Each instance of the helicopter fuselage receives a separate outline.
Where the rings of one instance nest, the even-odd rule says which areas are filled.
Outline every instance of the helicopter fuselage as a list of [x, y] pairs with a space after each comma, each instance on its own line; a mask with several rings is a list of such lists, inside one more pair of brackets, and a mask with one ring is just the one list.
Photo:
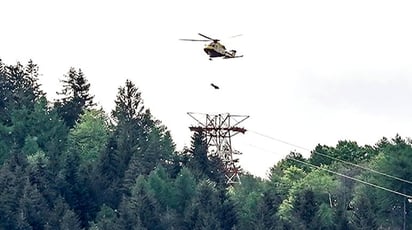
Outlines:
[[226, 55], [226, 50], [225, 46], [224, 46], [218, 42], [213, 42], [209, 44], [204, 48], [204, 50], [211, 58], [214, 57], [221, 57]]
[[227, 51], [224, 45], [220, 43], [218, 39], [214, 39], [207, 36], [199, 33], [199, 35], [207, 39], [207, 40], [201, 39], [203, 40], [197, 39], [181, 39], [179, 40], [188, 41], [203, 41], [201, 42], [208, 41], [212, 41], [212, 42], [206, 45], [204, 49], [204, 52], [208, 55], [210, 60], [213, 58], [219, 57], [223, 57], [224, 59], [231, 58], [236, 58], [243, 57], [243, 55], [237, 56], [236, 54], [236, 50], [233, 50]]

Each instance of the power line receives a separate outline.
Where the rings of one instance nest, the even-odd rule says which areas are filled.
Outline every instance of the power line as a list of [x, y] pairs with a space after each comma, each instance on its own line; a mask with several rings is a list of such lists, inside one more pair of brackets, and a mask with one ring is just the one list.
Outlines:
[[[355, 164], [354, 163], [339, 159], [335, 157], [330, 156], [316, 151], [312, 151], [314, 153], [328, 158], [333, 160], [338, 161], [343, 163], [348, 164], [355, 167], [360, 168], [364, 170], [370, 171], [377, 174], [384, 176], [403, 182], [410, 184], [412, 184], [412, 182], [408, 180], [397, 177], [386, 173], [380, 172], [376, 170], [362, 166]], [[254, 131], [248, 130], [248, 131], [272, 140], [288, 145], [305, 150], [305, 151], [312, 152], [307, 148], [306, 148], [287, 142], [270, 136], [260, 133]]]

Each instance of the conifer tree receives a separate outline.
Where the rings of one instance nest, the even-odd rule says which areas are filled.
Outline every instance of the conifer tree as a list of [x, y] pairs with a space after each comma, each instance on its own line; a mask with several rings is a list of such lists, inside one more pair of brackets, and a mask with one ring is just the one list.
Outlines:
[[188, 168], [184, 167], [183, 167], [176, 179], [174, 181], [174, 190], [175, 190], [173, 198], [173, 205], [176, 210], [178, 214], [179, 221], [183, 223], [184, 215], [184, 214], [191, 203], [191, 201], [195, 194], [196, 190], [196, 181], [193, 174], [192, 173]]
[[13, 149], [13, 152], [10, 157], [0, 168], [0, 229], [17, 229], [16, 225], [20, 224], [21, 226], [28, 225], [27, 220], [25, 219], [19, 219], [18, 213], [19, 207], [19, 201], [23, 192], [27, 179], [26, 173], [27, 163], [25, 156], [15, 149]]
[[72, 149], [72, 150], [64, 154], [62, 158], [62, 165], [57, 180], [58, 186], [60, 189], [60, 193], [68, 204], [71, 209], [77, 214], [81, 223], [81, 226], [86, 226], [91, 219], [90, 218], [95, 214], [97, 205], [95, 199], [94, 193], [92, 192], [91, 183], [89, 176], [84, 170], [81, 166], [80, 156], [77, 150]]
[[102, 205], [96, 217], [94, 222], [90, 225], [90, 230], [107, 230], [122, 229], [122, 227], [119, 220], [119, 214], [117, 209], [114, 210], [108, 206], [104, 204], [105, 205]]
[[45, 94], [40, 89], [40, 85], [38, 82], [38, 67], [30, 59], [28, 66], [24, 67], [19, 61], [16, 65], [11, 65], [7, 66], [0, 61], [0, 144], [0, 164], [7, 158], [10, 151], [10, 147], [16, 145], [20, 149], [24, 144], [28, 131], [36, 130], [36, 128], [28, 127], [31, 125], [26, 121], [31, 120], [33, 111], [40, 100], [40, 99], [44, 99]]
[[49, 206], [48, 206], [47, 202], [38, 189], [36, 185], [33, 185], [27, 178], [25, 185], [22, 196], [19, 200], [19, 208], [17, 212], [19, 213], [20, 217], [23, 217], [33, 229], [44, 229], [46, 224], [46, 220], [45, 216], [50, 212]]
[[159, 205], [152, 193], [149, 190], [148, 184], [144, 176], [139, 176], [136, 181], [132, 188], [130, 197], [124, 197], [119, 209], [121, 222], [124, 229], [142, 229], [146, 228], [151, 229], [160, 229]]
[[218, 195], [218, 192], [215, 187], [215, 183], [205, 180], [199, 183], [197, 187], [195, 196], [192, 201], [191, 205], [187, 212], [185, 220], [185, 229], [207, 229], [211, 230], [216, 229], [221, 229], [221, 222], [219, 216], [220, 203]]
[[[149, 110], [144, 108], [143, 101], [140, 93], [135, 85], [129, 80], [127, 80], [125, 86], [119, 88], [118, 94], [115, 102], [116, 104], [115, 108], [112, 112], [112, 117], [116, 125], [114, 129], [113, 137], [116, 142], [116, 149], [114, 150], [120, 158], [121, 163], [118, 167], [122, 176], [127, 169], [129, 171], [128, 176], [129, 177], [133, 174], [138, 175], [142, 174], [147, 176], [158, 165], [162, 165], [166, 166], [171, 160], [174, 152], [174, 145], [169, 134], [164, 126], [161, 125], [159, 121], [153, 118]], [[130, 163], [134, 169], [131, 175], [130, 172]], [[136, 178], [126, 178], [133, 180]]]
[[54, 105], [58, 113], [63, 119], [68, 127], [72, 128], [78, 120], [81, 114], [83, 114], [85, 109], [89, 108], [95, 105], [93, 101], [94, 96], [89, 94], [90, 85], [81, 69], [77, 70], [72, 67], [66, 75], [63, 76], [66, 78], [62, 80], [63, 84], [63, 88], [61, 92], [58, 92], [58, 95], [62, 95], [63, 97], [55, 102]]
[[0, 96], [3, 100], [0, 100], [0, 120], [3, 125], [11, 125], [10, 115], [13, 110], [21, 108], [32, 109], [37, 99], [38, 99], [46, 95], [40, 88], [40, 84], [38, 82], [38, 66], [30, 60], [27, 66], [25, 67], [19, 62], [15, 65], [11, 65], [7, 66], [0, 61]]
[[46, 224], [45, 229], [50, 230], [58, 229], [61, 230], [70, 230], [68, 229], [78, 230], [82, 229], [80, 221], [78, 217], [61, 196], [60, 196], [55, 199], [55, 202], [52, 211], [51, 211], [49, 216], [45, 217], [48, 220]]
[[97, 163], [94, 184], [95, 191], [98, 201], [98, 206], [105, 204], [113, 209], [117, 208], [120, 202], [121, 198], [120, 192], [121, 188], [121, 181], [123, 177], [123, 173], [122, 168], [123, 163], [121, 158], [118, 153], [117, 148], [117, 142], [115, 137], [110, 136], [106, 147], [100, 155]]
[[145, 150], [145, 146], [147, 139], [147, 131], [143, 125], [144, 109], [143, 101], [141, 97], [141, 94], [136, 87], [131, 81], [127, 80], [125, 86], [119, 88], [118, 94], [115, 103], [116, 103], [115, 108], [112, 112], [112, 117], [116, 125], [113, 135], [113, 137], [116, 143], [116, 148], [115, 150], [120, 158], [121, 163], [118, 167], [122, 175], [125, 171], [132, 156], [141, 153]]
[[191, 154], [188, 164], [189, 169], [192, 171], [197, 179], [206, 179], [210, 172], [209, 171], [209, 161], [207, 153], [207, 146], [205, 134], [202, 132], [195, 132], [192, 137], [192, 145], [190, 150]]

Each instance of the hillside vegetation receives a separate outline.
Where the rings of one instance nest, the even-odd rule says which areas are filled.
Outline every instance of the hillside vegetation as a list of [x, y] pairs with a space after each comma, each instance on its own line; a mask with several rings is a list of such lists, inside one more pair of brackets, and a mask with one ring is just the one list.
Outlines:
[[374, 146], [360, 146], [354, 141], [342, 140], [335, 146], [317, 145], [308, 159], [294, 151], [271, 168], [267, 179], [256, 177], [246, 172], [241, 173], [241, 184], [230, 186], [226, 184], [223, 163], [218, 157], [207, 156], [207, 145], [205, 135], [199, 132], [193, 133], [191, 147], [185, 151], [177, 150], [168, 130], [145, 106], [140, 92], [134, 83], [128, 80], [118, 88], [114, 109], [108, 113], [96, 107], [93, 95], [89, 94], [90, 85], [81, 69], [70, 68], [64, 76], [58, 99], [50, 102], [38, 82], [38, 66], [31, 61], [24, 65], [20, 63], [9, 65], [0, 61], [0, 229], [157, 229], [238, 229], [412, 229], [411, 199], [408, 194], [412, 194], [412, 141], [399, 136], [378, 140]]

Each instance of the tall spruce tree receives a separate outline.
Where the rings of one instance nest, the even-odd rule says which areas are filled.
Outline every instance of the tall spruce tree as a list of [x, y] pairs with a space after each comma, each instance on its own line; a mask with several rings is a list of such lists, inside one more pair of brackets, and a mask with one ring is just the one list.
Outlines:
[[114, 129], [113, 137], [116, 141], [116, 151], [121, 160], [120, 171], [124, 173], [129, 167], [129, 162], [133, 159], [134, 174], [141, 174], [148, 175], [158, 165], [166, 165], [166, 163], [171, 161], [174, 150], [174, 145], [169, 133], [163, 125], [158, 120], [154, 119], [149, 110], [144, 108], [143, 101], [140, 93], [135, 85], [130, 80], [126, 80], [125, 86], [119, 88], [118, 94], [115, 102], [116, 104], [115, 108], [112, 112], [112, 117], [116, 125]]
[[139, 176], [136, 180], [131, 190], [131, 197], [124, 197], [124, 198], [119, 208], [120, 216], [120, 221], [123, 225], [123, 229], [145, 229], [143, 228], [152, 229], [161, 229], [159, 210], [159, 204], [154, 196], [154, 194], [149, 191], [149, 186], [147, 181], [144, 176]]
[[3, 125], [11, 125], [11, 112], [14, 110], [24, 108], [32, 109], [37, 99], [38, 99], [46, 95], [40, 88], [40, 85], [38, 81], [38, 67], [31, 59], [26, 67], [19, 62], [15, 65], [6, 65], [2, 63], [0, 58], [0, 96], [2, 100], [0, 100], [0, 120]]
[[137, 88], [130, 80], [126, 80], [126, 83], [124, 87], [120, 87], [115, 102], [116, 103], [115, 108], [112, 112], [112, 117], [116, 125], [114, 130], [113, 137], [116, 143], [116, 151], [121, 161], [118, 167], [122, 175], [127, 168], [132, 156], [144, 151], [147, 138], [148, 138], [148, 130], [145, 130], [144, 123], [144, 107], [141, 95]]
[[[27, 179], [26, 172], [27, 164], [26, 157], [17, 150], [13, 148], [13, 152], [7, 160], [0, 168], [0, 229], [17, 229], [19, 214], [18, 216], [19, 202], [22, 196], [23, 192]], [[21, 226], [28, 225], [27, 220], [20, 219]]]
[[[31, 130], [26, 123], [34, 109], [39, 100], [46, 95], [40, 90], [40, 85], [38, 82], [38, 66], [30, 60], [26, 67], [18, 62], [16, 65], [5, 65], [0, 61], [0, 144], [0, 165], [9, 155], [11, 146], [15, 146], [22, 147], [27, 135], [27, 131]], [[25, 127], [22, 129], [19, 127]]]
[[83, 114], [85, 109], [94, 106], [93, 99], [95, 97], [89, 94], [90, 85], [81, 69], [77, 70], [72, 67], [66, 75], [64, 75], [65, 79], [63, 81], [63, 87], [62, 91], [57, 93], [58, 95], [62, 95], [63, 97], [55, 102], [54, 105], [58, 112], [58, 113], [63, 119], [68, 127], [72, 128], [78, 120], [81, 114]]
[[215, 183], [208, 180], [203, 180], [198, 184], [195, 195], [190, 206], [187, 211], [185, 219], [185, 229], [206, 229], [210, 230], [217, 229], [221, 229], [221, 221], [219, 217], [220, 205], [219, 196]]
[[192, 137], [192, 140], [190, 152], [191, 153], [188, 164], [188, 167], [193, 173], [198, 180], [207, 178], [209, 173], [209, 165], [208, 152], [207, 154], [208, 149], [206, 139], [205, 133], [201, 132], [195, 132]]

